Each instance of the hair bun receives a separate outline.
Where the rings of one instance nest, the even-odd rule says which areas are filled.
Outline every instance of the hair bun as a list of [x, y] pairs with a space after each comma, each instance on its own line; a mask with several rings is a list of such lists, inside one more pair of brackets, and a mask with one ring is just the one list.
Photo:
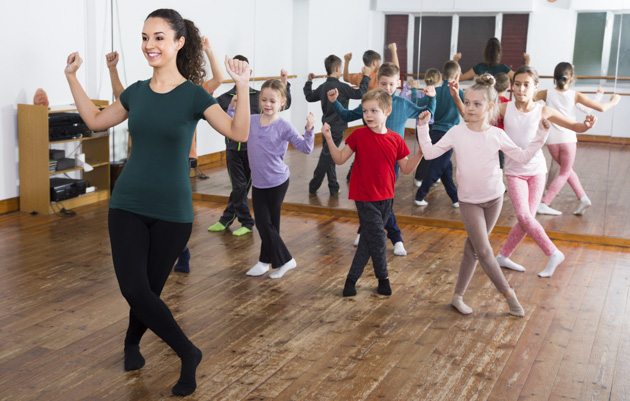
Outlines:
[[496, 79], [492, 75], [488, 73], [485, 73], [480, 76], [476, 78], [475, 82], [478, 84], [489, 86], [494, 86], [496, 82]]

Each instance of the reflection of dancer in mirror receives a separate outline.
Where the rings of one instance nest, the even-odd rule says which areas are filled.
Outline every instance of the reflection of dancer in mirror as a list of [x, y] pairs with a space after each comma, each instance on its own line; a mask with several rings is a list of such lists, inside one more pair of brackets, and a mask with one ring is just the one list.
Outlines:
[[[224, 74], [220, 63], [216, 55], [213, 51], [209, 40], [206, 36], [202, 36], [203, 49], [209, 61], [212, 74], [212, 78], [203, 82], [203, 87], [212, 95], [224, 80]], [[115, 100], [118, 100], [124, 89], [118, 74], [117, 65], [119, 61], [119, 55], [117, 51], [106, 54], [106, 63], [109, 71], [110, 79]], [[174, 267], [175, 272], [190, 273], [190, 267], [189, 263], [191, 254], [187, 244], [184, 249], [180, 254]], [[189, 162], [193, 159], [197, 160], [196, 139], [196, 131], [195, 131], [189, 155]], [[131, 148], [131, 136], [128, 142], [128, 157], [130, 156]]]
[[[525, 268], [509, 259], [515, 249], [528, 233], [549, 259], [545, 269], [539, 273], [539, 277], [551, 277], [557, 267], [564, 259], [564, 255], [552, 242], [541, 225], [534, 217], [542, 196], [547, 168], [543, 153], [540, 149], [528, 163], [522, 163], [506, 158], [504, 171], [507, 177], [508, 190], [518, 222], [512, 228], [505, 243], [497, 257], [500, 266], [518, 271], [525, 271]], [[592, 127], [597, 119], [589, 114], [583, 123], [576, 122], [565, 117], [555, 110], [535, 102], [534, 97], [538, 87], [538, 74], [533, 67], [524, 66], [515, 71], [513, 89], [514, 101], [505, 103], [499, 105], [500, 116], [504, 119], [504, 128], [507, 135], [521, 148], [526, 148], [535, 136], [538, 125], [541, 118], [577, 132], [584, 132]], [[458, 81], [452, 81], [452, 96], [459, 87]], [[463, 105], [458, 101], [458, 106], [463, 115]], [[459, 97], [454, 95], [456, 103]]]
[[[510, 79], [513, 79], [514, 73], [507, 65], [501, 63], [502, 51], [500, 41], [496, 38], [490, 38], [485, 44], [483, 58], [484, 56], [484, 61], [475, 65], [469, 70], [460, 76], [460, 81], [465, 81], [481, 75], [485, 73], [488, 73], [494, 76], [502, 72], [507, 74]], [[530, 59], [529, 54], [523, 53], [524, 65], [529, 65]], [[457, 62], [461, 59], [462, 55], [461, 53], [455, 54], [453, 59]]]
[[505, 190], [500, 167], [497, 161], [497, 152], [502, 149], [508, 156], [522, 163], [527, 163], [540, 149], [544, 144], [549, 126], [548, 122], [541, 120], [535, 136], [525, 149], [521, 149], [501, 129], [491, 126], [490, 122], [498, 114], [497, 93], [494, 88], [495, 80], [490, 74], [485, 74], [476, 79], [476, 83], [465, 92], [464, 107], [466, 125], [456, 125], [443, 135], [441, 139], [432, 145], [428, 127], [429, 113], [422, 113], [418, 127], [419, 140], [425, 159], [434, 159], [447, 152], [454, 150], [457, 163], [457, 178], [461, 217], [468, 235], [451, 304], [462, 314], [472, 314], [472, 309], [463, 302], [463, 297], [479, 260], [483, 269], [500, 293], [504, 295], [510, 308], [510, 315], [524, 316], [524, 311], [504, 276], [494, 255], [488, 238], [500, 214]]
[[[202, 44], [198, 31], [193, 22], [184, 19], [175, 10], [159, 9], [150, 14], [145, 21], [142, 31], [142, 51], [153, 71], [151, 79], [134, 83], [121, 93], [120, 100], [100, 111], [89, 98], [78, 80], [76, 73], [82, 62], [77, 52], [68, 57], [65, 73], [77, 108], [82, 118], [91, 130], [100, 131], [119, 124], [129, 118], [129, 128], [134, 142], [133, 153], [117, 181], [110, 200], [108, 222], [114, 268], [121, 292], [130, 306], [129, 324], [124, 343], [124, 370], [138, 370], [146, 363], [139, 349], [140, 341], [147, 329], [151, 330], [174, 350], [181, 360], [181, 376], [171, 391], [176, 395], [187, 396], [196, 390], [196, 371], [203, 354], [185, 335], [160, 295], [175, 261], [189, 239], [194, 215], [187, 160], [195, 128], [199, 120], [204, 118], [220, 133], [235, 140], [246, 141], [249, 130], [248, 96], [240, 98], [234, 120], [227, 116], [208, 92], [200, 87], [204, 79]], [[249, 76], [248, 64], [226, 59], [226, 67], [241, 93], [246, 93]]]
[[[343, 291], [343, 297], [356, 295], [355, 285], [371, 257], [375, 274], [378, 281], [377, 293], [388, 296], [392, 294], [388, 276], [386, 252], [386, 239], [384, 229], [392, 212], [394, 189], [398, 171], [394, 170], [396, 163], [403, 174], [409, 174], [417, 167], [422, 153], [418, 152], [410, 159], [406, 158], [410, 152], [402, 136], [386, 127], [386, 122], [393, 109], [392, 90], [372, 89], [362, 97], [362, 114], [367, 127], [355, 129], [346, 140], [346, 146], [340, 149], [334, 144], [329, 124], [323, 124], [322, 133], [327, 142], [333, 159], [338, 166], [344, 163], [355, 153], [355, 163], [350, 181], [349, 198], [355, 201], [362, 232]], [[381, 68], [386, 67], [392, 63], [386, 63]]]
[[[574, 131], [552, 124], [547, 144], [551, 156], [560, 165], [560, 172], [551, 183], [537, 210], [538, 214], [561, 215], [561, 212], [549, 206], [567, 182], [567, 180], [581, 204], [574, 212], [575, 215], [582, 215], [587, 208], [591, 206], [591, 202], [583, 188], [577, 175], [573, 169], [577, 147], [577, 137]], [[536, 100], [544, 100], [548, 106], [559, 111], [562, 115], [574, 120], [576, 116], [575, 110], [577, 105], [584, 105], [588, 110], [592, 109], [600, 112], [604, 112], [619, 103], [621, 97], [617, 94], [613, 94], [608, 102], [601, 103], [569, 88], [574, 79], [573, 65], [567, 62], [561, 62], [555, 67], [554, 74], [555, 89], [539, 91], [536, 96]]]
[[[209, 232], [221, 232], [227, 229], [237, 219], [242, 224], [240, 228], [232, 231], [232, 235], [240, 236], [252, 233], [255, 222], [250, 213], [248, 197], [248, 193], [252, 183], [252, 178], [248, 155], [248, 146], [246, 142], [235, 142], [226, 137], [226, 165], [228, 174], [230, 178], [231, 190], [227, 205], [219, 221], [207, 228]], [[260, 91], [250, 87], [249, 92], [250, 114], [256, 115], [261, 113], [259, 99]], [[236, 93], [236, 88], [233, 88], [217, 97], [217, 101], [223, 110], [227, 111]], [[280, 74], [281, 80], [287, 88], [287, 98], [285, 110], [291, 106], [291, 85], [288, 81], [288, 70], [281, 69]], [[247, 58], [242, 55], [237, 55], [233, 58], [247, 62]]]
[[[252, 114], [248, 144], [248, 158], [251, 168], [252, 190], [252, 203], [254, 211], [255, 223], [262, 241], [259, 261], [246, 274], [252, 276], [264, 275], [269, 269], [269, 264], [275, 270], [269, 277], [275, 279], [280, 278], [288, 271], [296, 267], [297, 263], [288, 250], [280, 235], [281, 207], [289, 185], [289, 168], [284, 161], [289, 142], [302, 153], [308, 154], [312, 153], [314, 142], [314, 125], [315, 117], [312, 113], [308, 114], [304, 137], [290, 123], [280, 117], [279, 112], [283, 110], [287, 100], [287, 87], [281, 80], [271, 79], [263, 84], [259, 95], [261, 114]], [[231, 107], [239, 100], [233, 100], [228, 110], [229, 115], [235, 110]]]

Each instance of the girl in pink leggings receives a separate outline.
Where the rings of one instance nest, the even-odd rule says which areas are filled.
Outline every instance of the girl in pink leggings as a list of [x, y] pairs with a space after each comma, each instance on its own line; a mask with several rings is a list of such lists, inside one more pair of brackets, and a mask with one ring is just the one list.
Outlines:
[[[549, 206], [562, 188], [568, 182], [580, 202], [578, 209], [574, 211], [574, 215], [582, 215], [591, 203], [582, 186], [578, 177], [573, 169], [576, 154], [577, 138], [575, 132], [552, 123], [547, 144], [552, 158], [560, 165], [560, 173], [552, 182], [537, 210], [538, 214], [561, 215], [560, 211], [554, 209]], [[564, 61], [555, 66], [554, 75], [555, 89], [539, 91], [536, 96], [536, 100], [544, 100], [549, 107], [555, 109], [568, 118], [575, 120], [575, 112], [576, 106], [582, 105], [589, 109], [594, 109], [602, 113], [620, 102], [619, 94], [613, 94], [609, 102], [601, 103], [569, 88], [574, 79], [573, 65]]]
[[[418, 136], [423, 155], [427, 160], [431, 160], [453, 149], [456, 157], [458, 190], [461, 217], [468, 235], [465, 245], [457, 282], [451, 304], [462, 314], [472, 314], [472, 309], [463, 302], [463, 296], [472, 277], [478, 260], [484, 270], [499, 292], [504, 295], [510, 308], [510, 315], [523, 316], [524, 311], [504, 276], [494, 255], [488, 237], [496, 222], [501, 210], [505, 190], [497, 154], [500, 149], [510, 158], [526, 163], [537, 154], [544, 143], [549, 125], [546, 121], [547, 129], [541, 128], [525, 150], [519, 147], [499, 128], [493, 126], [489, 123], [497, 113], [497, 93], [494, 87], [494, 78], [488, 73], [476, 79], [476, 83], [464, 93], [464, 114], [467, 125], [458, 125], [450, 129], [436, 144], [432, 145], [427, 124], [431, 116], [428, 112], [421, 114], [418, 127]], [[455, 80], [450, 86], [459, 100], [459, 89]]]
[[[528, 233], [549, 258], [546, 268], [537, 275], [541, 277], [551, 277], [557, 267], [564, 259], [564, 254], [553, 244], [540, 224], [535, 218], [535, 215], [543, 193], [547, 168], [543, 153], [540, 149], [535, 156], [527, 163], [506, 159], [504, 170], [507, 176], [508, 190], [518, 222], [511, 230], [505, 243], [496, 259], [500, 266], [519, 271], [525, 271], [524, 267], [515, 263], [509, 259], [515, 249]], [[518, 146], [525, 148], [534, 138], [541, 117], [555, 124], [576, 132], [584, 132], [592, 127], [597, 119], [589, 114], [582, 124], [569, 119], [554, 109], [539, 104], [534, 101], [534, 95], [538, 87], [538, 76], [535, 68], [524, 66], [515, 71], [513, 89], [514, 101], [499, 105], [501, 115], [504, 119], [504, 128], [506, 133]]]

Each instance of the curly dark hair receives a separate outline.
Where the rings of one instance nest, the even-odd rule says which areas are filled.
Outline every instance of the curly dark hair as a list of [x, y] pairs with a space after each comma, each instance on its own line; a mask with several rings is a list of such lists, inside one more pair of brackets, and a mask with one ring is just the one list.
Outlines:
[[203, 55], [203, 43], [198, 29], [192, 21], [185, 19], [176, 11], [172, 9], [158, 9], [149, 14], [146, 19], [153, 18], [160, 18], [165, 20], [175, 32], [175, 39], [185, 37], [185, 44], [178, 52], [176, 61], [179, 72], [187, 79], [198, 85], [202, 85], [206, 78], [205, 63], [205, 59]]

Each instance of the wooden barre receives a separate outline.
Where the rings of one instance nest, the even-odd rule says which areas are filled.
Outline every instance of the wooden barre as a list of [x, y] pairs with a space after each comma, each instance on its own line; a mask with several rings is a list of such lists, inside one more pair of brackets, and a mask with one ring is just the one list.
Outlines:
[[[271, 79], [276, 79], [280, 80], [282, 78], [278, 76], [272, 76], [270, 77], [253, 77], [248, 80], [251, 81], [265, 81]], [[232, 80], [226, 80], [221, 83], [223, 84], [227, 84], [234, 83], [234, 81]], [[297, 77], [297, 75], [288, 75], [288, 79], [298, 78]]]

